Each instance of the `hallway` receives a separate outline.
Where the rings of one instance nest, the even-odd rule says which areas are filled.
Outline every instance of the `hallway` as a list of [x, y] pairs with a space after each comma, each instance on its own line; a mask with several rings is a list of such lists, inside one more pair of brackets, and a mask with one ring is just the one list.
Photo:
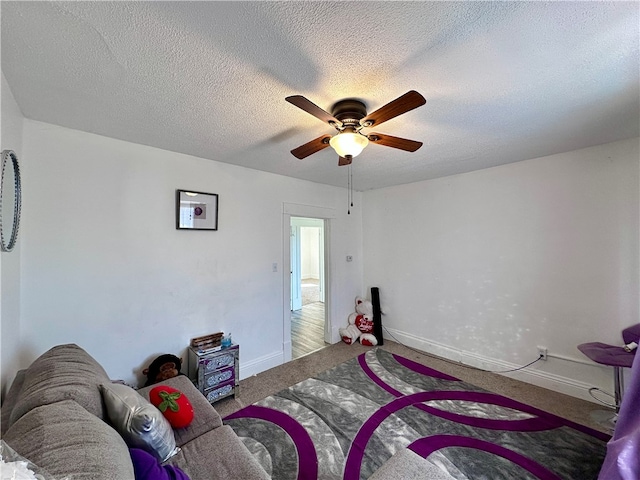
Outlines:
[[324, 342], [325, 304], [319, 301], [319, 288], [317, 280], [309, 279], [305, 279], [302, 283], [302, 308], [291, 312], [291, 322], [292, 360], [321, 349], [330, 345]]

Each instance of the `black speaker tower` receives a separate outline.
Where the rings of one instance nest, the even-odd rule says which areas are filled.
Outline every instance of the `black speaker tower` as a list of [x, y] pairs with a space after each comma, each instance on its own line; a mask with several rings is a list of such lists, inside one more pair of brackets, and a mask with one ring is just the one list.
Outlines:
[[378, 345], [384, 345], [382, 326], [381, 312], [379, 294], [379, 287], [371, 287], [371, 299], [373, 307], [373, 335], [377, 338]]

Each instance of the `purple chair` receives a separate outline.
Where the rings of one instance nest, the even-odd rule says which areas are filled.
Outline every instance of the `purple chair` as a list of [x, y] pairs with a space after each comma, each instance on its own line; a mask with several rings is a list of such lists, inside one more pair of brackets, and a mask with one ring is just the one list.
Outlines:
[[623, 399], [613, 436], [607, 445], [607, 453], [601, 470], [598, 477], [599, 480], [636, 480], [640, 478], [640, 408], [637, 407], [640, 403], [640, 355], [636, 355], [631, 372], [631, 381], [627, 392]]
[[[614, 389], [615, 407], [616, 415], [619, 411], [624, 389], [624, 385], [622, 369], [624, 367], [631, 368], [637, 349], [631, 352], [627, 352], [622, 346], [615, 346], [597, 342], [583, 343], [577, 347], [580, 351], [594, 362], [614, 367]], [[622, 335], [625, 346], [632, 342], [640, 343], [640, 323], [624, 329]]]

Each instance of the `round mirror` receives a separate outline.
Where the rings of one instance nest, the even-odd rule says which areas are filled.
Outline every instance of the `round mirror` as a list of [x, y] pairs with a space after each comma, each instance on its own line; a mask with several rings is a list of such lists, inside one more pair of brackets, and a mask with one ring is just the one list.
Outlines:
[[21, 206], [21, 185], [19, 168], [17, 155], [12, 150], [4, 150], [2, 153], [2, 170], [0, 190], [0, 249], [4, 252], [9, 252], [14, 248], [17, 238], [19, 225]]

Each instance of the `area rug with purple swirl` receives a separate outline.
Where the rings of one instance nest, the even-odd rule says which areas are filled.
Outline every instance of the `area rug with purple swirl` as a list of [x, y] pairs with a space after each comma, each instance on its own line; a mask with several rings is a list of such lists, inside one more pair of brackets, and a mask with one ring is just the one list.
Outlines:
[[268, 397], [225, 418], [224, 423], [230, 426], [275, 480], [302, 479], [368, 479], [393, 456], [408, 450], [442, 474], [439, 478], [508, 480], [517, 479], [596, 479], [605, 455], [608, 435], [475, 386], [405, 358], [377, 348]]

